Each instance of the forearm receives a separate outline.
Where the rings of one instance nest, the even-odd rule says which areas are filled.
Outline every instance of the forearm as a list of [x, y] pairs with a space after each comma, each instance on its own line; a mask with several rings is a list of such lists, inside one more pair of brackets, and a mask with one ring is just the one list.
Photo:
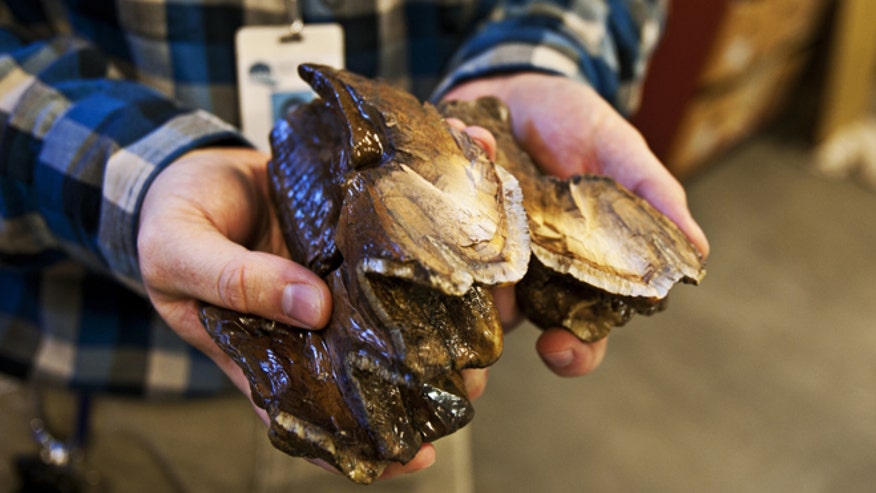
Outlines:
[[577, 2], [563, 1], [504, 1], [489, 22], [461, 48], [452, 62], [450, 74], [435, 93], [440, 96], [453, 87], [467, 80], [511, 72], [532, 71], [561, 75], [587, 83], [620, 111], [628, 113], [637, 105], [637, 93], [649, 58], [658, 40], [665, 17], [666, 2], [659, 0], [590, 0]]
[[207, 113], [186, 109], [152, 90], [135, 83], [109, 78], [110, 67], [104, 56], [87, 43], [71, 38], [56, 39], [14, 47], [3, 54], [0, 60], [0, 119], [4, 134], [0, 144], [0, 180], [5, 207], [0, 210], [0, 255], [7, 256], [57, 246], [86, 264], [111, 271], [116, 277], [135, 287], [140, 283], [135, 238], [139, 208], [145, 190], [159, 170], [192, 148], [214, 144], [243, 143], [242, 139], [231, 127]]

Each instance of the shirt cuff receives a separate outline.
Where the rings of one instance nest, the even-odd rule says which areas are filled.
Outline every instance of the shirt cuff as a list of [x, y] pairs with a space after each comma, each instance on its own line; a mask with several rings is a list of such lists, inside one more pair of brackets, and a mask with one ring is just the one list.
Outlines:
[[215, 145], [226, 146], [230, 145], [251, 146], [233, 127], [207, 112], [198, 110], [179, 114], [169, 120], [163, 125], [132, 144], [118, 150], [108, 160], [104, 180], [98, 243], [102, 255], [116, 278], [137, 292], [144, 293], [137, 251], [137, 235], [140, 210], [146, 192], [158, 173], [175, 160], [187, 152], [199, 148]]
[[580, 71], [574, 60], [560, 51], [548, 46], [518, 42], [500, 45], [480, 53], [455, 65], [452, 72], [444, 78], [433, 93], [432, 100], [437, 101], [453, 87], [469, 80], [495, 75], [519, 72], [539, 72], [564, 76], [578, 80], [585, 83], [589, 83], [589, 79], [584, 73]]

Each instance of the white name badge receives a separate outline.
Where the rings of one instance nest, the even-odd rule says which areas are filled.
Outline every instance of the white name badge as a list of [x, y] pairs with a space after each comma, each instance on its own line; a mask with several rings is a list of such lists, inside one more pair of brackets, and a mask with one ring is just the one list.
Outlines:
[[309, 24], [304, 26], [299, 39], [292, 41], [283, 39], [289, 35], [289, 26], [260, 26], [246, 27], [238, 31], [236, 38], [236, 55], [242, 131], [247, 138], [262, 151], [269, 152], [269, 133], [275, 122], [296, 105], [311, 101], [315, 95], [311, 88], [299, 77], [297, 69], [301, 63], [316, 63], [342, 68], [344, 63], [343, 30], [338, 24]]

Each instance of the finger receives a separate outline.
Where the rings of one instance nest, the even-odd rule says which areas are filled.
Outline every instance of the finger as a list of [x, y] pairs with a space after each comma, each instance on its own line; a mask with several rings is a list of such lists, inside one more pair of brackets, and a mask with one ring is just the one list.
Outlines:
[[323, 459], [304, 459], [309, 462], [327, 471], [336, 475], [341, 475], [342, 473], [336, 468]]
[[140, 244], [143, 277], [156, 291], [157, 298], [164, 295], [171, 299], [186, 296], [244, 313], [252, 314], [303, 328], [321, 328], [328, 322], [331, 309], [331, 296], [325, 283], [309, 270], [287, 259], [267, 253], [251, 251], [229, 240], [218, 232], [207, 227], [192, 231], [175, 231], [172, 225], [156, 235], [150, 230], [141, 231]]
[[705, 258], [709, 252], [709, 244], [703, 231], [693, 218], [688, 207], [686, 192], [681, 184], [651, 151], [643, 136], [626, 121], [616, 115], [612, 115], [598, 128], [599, 138], [602, 142], [612, 142], [616, 145], [605, 145], [597, 148], [596, 158], [596, 168], [613, 177], [619, 183], [647, 201], [676, 224]]
[[496, 156], [497, 142], [491, 132], [484, 128], [479, 126], [467, 126], [464, 130], [486, 153], [489, 160], [495, 162]]
[[557, 375], [565, 377], [572, 377], [584, 375], [596, 369], [601, 363], [604, 358], [607, 347], [607, 337], [592, 343], [584, 343], [570, 332], [563, 329], [556, 328], [547, 330], [541, 334], [536, 343], [536, 349], [546, 366]]
[[683, 188], [675, 179], [670, 177], [671, 181], [666, 178], [657, 177], [656, 179], [643, 178], [632, 184], [631, 191], [644, 199], [664, 214], [678, 226], [705, 259], [710, 254], [710, 246], [705, 233], [693, 217], [688, 206], [685, 192]]
[[487, 154], [489, 161], [495, 161], [497, 145], [495, 138], [491, 132], [485, 128], [480, 126], [468, 126], [461, 120], [454, 117], [446, 118], [446, 122], [453, 128], [460, 131], [463, 131], [471, 137]]
[[461, 120], [455, 117], [451, 117], [445, 119], [448, 125], [457, 130], [462, 131], [467, 125]]
[[427, 468], [434, 464], [436, 457], [434, 446], [429, 443], [425, 443], [412, 460], [405, 464], [393, 463], [388, 466], [380, 477], [381, 481], [387, 479], [403, 474], [407, 474], [419, 471]]
[[499, 317], [505, 334], [509, 333], [517, 327], [523, 320], [523, 315], [516, 301], [515, 286], [504, 286], [495, 288], [492, 291], [494, 303], [499, 313]]
[[469, 399], [473, 401], [482, 395], [486, 387], [488, 379], [488, 369], [484, 368], [485, 369], [470, 369], [462, 370], [461, 374], [464, 380], [466, 390]]
[[[428, 443], [423, 445], [413, 459], [406, 464], [396, 463], [390, 464], [384, 471], [379, 479], [384, 480], [401, 475], [406, 474], [413, 473], [427, 468], [434, 464], [436, 457], [434, 446]], [[322, 459], [305, 459], [309, 462], [326, 470], [332, 473], [340, 475], [341, 473], [338, 469]]]

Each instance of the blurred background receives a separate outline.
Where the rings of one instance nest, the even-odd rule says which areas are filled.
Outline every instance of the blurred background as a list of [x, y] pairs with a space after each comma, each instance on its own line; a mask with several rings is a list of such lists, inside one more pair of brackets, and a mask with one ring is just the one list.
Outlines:
[[666, 37], [654, 59], [644, 92], [643, 105], [634, 120], [656, 152], [687, 187], [692, 211], [710, 238], [712, 251], [705, 280], [699, 287], [679, 286], [671, 293], [668, 311], [649, 318], [640, 317], [612, 333], [607, 359], [595, 373], [580, 379], [559, 379], [543, 367], [534, 350], [537, 329], [525, 325], [507, 337], [505, 354], [492, 370], [486, 394], [476, 402], [477, 416], [473, 423], [475, 487], [479, 493], [530, 491], [552, 492], [876, 492], [876, 100], [874, 96], [876, 52], [876, 3], [871, 0], [674, 0]]

